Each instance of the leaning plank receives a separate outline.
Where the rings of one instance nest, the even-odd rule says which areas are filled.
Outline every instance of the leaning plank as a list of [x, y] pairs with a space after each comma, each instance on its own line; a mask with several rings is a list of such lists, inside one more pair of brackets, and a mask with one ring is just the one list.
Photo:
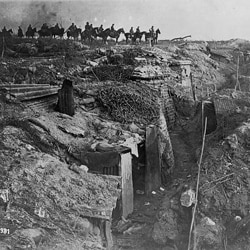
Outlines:
[[106, 248], [107, 250], [111, 250], [113, 246], [113, 240], [111, 230], [111, 221], [106, 220], [104, 223], [104, 231], [106, 242]]

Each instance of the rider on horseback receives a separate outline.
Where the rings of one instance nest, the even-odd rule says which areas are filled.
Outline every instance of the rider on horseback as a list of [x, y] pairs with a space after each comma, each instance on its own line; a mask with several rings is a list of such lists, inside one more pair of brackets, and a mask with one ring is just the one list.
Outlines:
[[3, 33], [6, 33], [7, 31], [6, 27], [4, 25], [4, 28], [2, 30]]
[[136, 33], [140, 33], [140, 28], [139, 25], [136, 29]]
[[89, 22], [86, 22], [85, 29], [86, 31], [91, 29], [90, 28]]
[[18, 37], [22, 38], [24, 35], [22, 30], [20, 26], [18, 28]]
[[103, 31], [104, 31], [103, 25], [101, 24], [102, 25], [98, 28], [98, 32], [101, 33]]
[[150, 30], [149, 28], [149, 31], [152, 37], [154, 36], [154, 26], [152, 26]]
[[115, 31], [114, 26], [114, 25], [113, 23], [110, 29], [111, 31]]
[[32, 31], [32, 27], [30, 23], [27, 29], [27, 32], [31, 32]]
[[129, 32], [131, 35], [131, 37], [134, 33], [133, 27], [132, 26]]
[[60, 24], [56, 23], [55, 28], [58, 29], [59, 29], [59, 25]]
[[49, 28], [47, 23], [44, 23], [41, 28], [41, 30], [48, 30]]
[[73, 22], [70, 27], [67, 29], [70, 31], [75, 31], [77, 28], [75, 24]]

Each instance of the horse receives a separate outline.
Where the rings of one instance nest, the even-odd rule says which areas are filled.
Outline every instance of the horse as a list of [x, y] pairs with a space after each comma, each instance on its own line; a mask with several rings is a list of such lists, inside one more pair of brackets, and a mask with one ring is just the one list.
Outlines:
[[22, 29], [20, 29], [22, 28], [18, 29], [18, 37], [21, 38], [24, 36], [23, 33]]
[[6, 31], [5, 34], [6, 36], [11, 37], [11, 34], [13, 34], [13, 31], [14, 30], [10, 29]]
[[77, 28], [73, 30], [69, 30], [68, 29], [67, 34], [68, 40], [71, 36], [75, 41], [76, 38], [77, 40], [80, 34], [81, 36], [82, 31], [81, 28]]
[[146, 32], [144, 31], [142, 32], [135, 32], [132, 37], [132, 42], [135, 43], [136, 43], [136, 40], [139, 39], [139, 43], [141, 43], [141, 42], [143, 35], [145, 35]]
[[27, 30], [25, 34], [27, 38], [30, 38], [31, 37], [32, 39], [37, 31], [36, 28], [31, 28]]
[[45, 28], [47, 29], [42, 29], [38, 31], [39, 36], [42, 37], [51, 37], [52, 36], [52, 32], [51, 32], [50, 28]]
[[61, 38], [62, 38], [64, 34], [64, 28], [60, 28], [57, 26], [53, 26], [55, 27], [51, 27], [50, 30], [52, 37], [56, 38], [54, 37], [58, 36]]
[[126, 45], [128, 43], [129, 39], [132, 39], [132, 34], [130, 32], [126, 32], [125, 34], [124, 32], [124, 35], [126, 39]]
[[1, 37], [10, 38], [11, 38], [11, 34], [13, 34], [13, 30], [11, 29], [7, 30], [2, 30], [2, 32], [0, 32]]
[[152, 33], [150, 32], [145, 32], [145, 42], [149, 41], [147, 40], [151, 38], [152, 40], [153, 38]]
[[89, 41], [89, 43], [92, 43], [95, 37], [96, 38], [97, 38], [98, 32], [98, 27], [94, 27], [96, 28], [88, 29], [86, 31], [86, 29], [82, 32], [81, 33], [81, 40], [85, 40], [83, 41], [85, 42]]
[[103, 39], [103, 43], [107, 44], [105, 43], [107, 43], [107, 39], [108, 37], [113, 38], [115, 38], [116, 44], [118, 43], [118, 39], [119, 39], [121, 33], [125, 34], [125, 32], [123, 28], [118, 29], [117, 31], [115, 30], [112, 31], [110, 28], [108, 28], [103, 31], [97, 34], [97, 36], [101, 37]]
[[96, 37], [98, 37], [102, 38], [103, 43], [106, 44], [107, 43], [107, 39], [109, 35], [110, 31], [110, 28], [108, 28], [100, 32], [96, 32]]
[[116, 31], [117, 30], [111, 31], [111, 29], [108, 35], [110, 38], [114, 38], [116, 42], [116, 45], [118, 43], [118, 39], [119, 39], [121, 33], [125, 34], [125, 32], [123, 28], [120, 28]]
[[91, 31], [90, 29], [90, 34], [93, 40], [93, 38], [99, 38], [97, 37], [103, 38], [101, 39], [105, 42], [107, 40], [108, 34], [110, 31], [110, 29], [108, 28], [104, 30], [100, 31], [99, 32], [99, 27], [94, 27]]
[[145, 40], [147, 43], [148, 39], [151, 39], [152, 43], [153, 44], [157, 44], [158, 42], [158, 35], [162, 33], [160, 31], [158, 28], [153, 34], [150, 32], [145, 32]]

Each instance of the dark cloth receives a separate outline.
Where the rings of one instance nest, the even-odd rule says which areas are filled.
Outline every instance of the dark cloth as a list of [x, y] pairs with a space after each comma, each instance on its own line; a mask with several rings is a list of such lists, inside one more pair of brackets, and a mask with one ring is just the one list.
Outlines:
[[82, 164], [86, 165], [89, 169], [91, 171], [102, 173], [103, 173], [103, 168], [108, 168], [118, 166], [120, 161], [120, 157], [119, 152], [115, 151], [111, 152], [89, 152], [80, 155], [80, 160]]
[[62, 87], [58, 92], [58, 102], [57, 104], [56, 111], [67, 114], [68, 115], [73, 116], [75, 112], [74, 109], [74, 100], [73, 89], [73, 85], [72, 81], [65, 79], [63, 83]]

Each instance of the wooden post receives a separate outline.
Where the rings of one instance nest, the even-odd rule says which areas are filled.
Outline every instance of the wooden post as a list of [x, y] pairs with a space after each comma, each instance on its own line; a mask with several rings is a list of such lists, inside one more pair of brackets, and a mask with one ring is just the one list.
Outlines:
[[196, 103], [196, 99], [197, 101], [196, 97], [195, 88], [193, 81], [193, 76], [191, 72], [190, 74], [191, 86], [193, 98]]
[[161, 185], [161, 169], [160, 152], [159, 145], [158, 132], [158, 128], [155, 126], [150, 126], [146, 128], [146, 160], [145, 187], [145, 191], [146, 195], [148, 195], [154, 190], [158, 189]]
[[240, 55], [238, 54], [237, 60], [236, 75], [236, 81], [235, 90], [237, 90], [237, 86], [241, 92], [241, 89], [239, 79], [239, 65]]
[[202, 129], [201, 133], [203, 134], [204, 125], [203, 120], [204, 122], [204, 103], [202, 100], [201, 105], [201, 127]]
[[73, 116], [74, 114], [74, 103], [73, 88], [72, 81], [65, 79], [62, 87], [58, 92], [58, 108], [59, 112], [64, 113], [68, 115]]
[[113, 246], [113, 240], [111, 230], [111, 221], [107, 220], [104, 223], [104, 234], [106, 241], [106, 248], [107, 250], [111, 250]]
[[5, 48], [5, 44], [4, 33], [3, 35], [2, 44], [3, 42], [2, 51], [1, 58], [5, 57], [4, 56]]

